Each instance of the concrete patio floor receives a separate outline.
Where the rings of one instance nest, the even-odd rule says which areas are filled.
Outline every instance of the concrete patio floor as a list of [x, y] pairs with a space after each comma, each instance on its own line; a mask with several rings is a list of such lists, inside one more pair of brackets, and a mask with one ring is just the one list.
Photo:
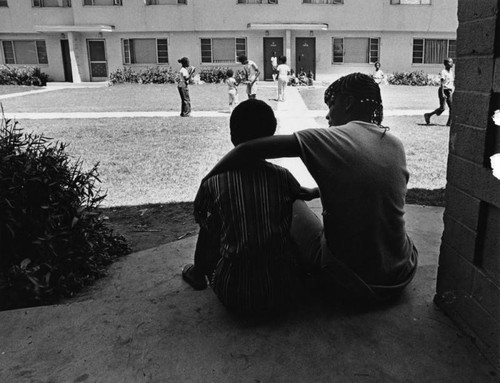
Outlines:
[[[366, 312], [355, 312], [327, 304], [317, 297], [314, 289], [305, 289], [290, 312], [277, 318], [249, 319], [230, 314], [219, 302], [211, 290], [194, 291], [181, 279], [181, 267], [191, 261], [196, 240], [195, 236], [127, 256], [113, 265], [108, 276], [83, 295], [65, 304], [0, 312], [0, 382], [255, 382], [499, 382], [498, 375], [479, 353], [470, 337], [466, 336], [433, 304], [443, 209], [409, 205], [407, 209], [407, 227], [420, 252], [420, 265], [415, 279], [397, 305]], [[311, 205], [317, 213], [321, 209], [317, 202]]]

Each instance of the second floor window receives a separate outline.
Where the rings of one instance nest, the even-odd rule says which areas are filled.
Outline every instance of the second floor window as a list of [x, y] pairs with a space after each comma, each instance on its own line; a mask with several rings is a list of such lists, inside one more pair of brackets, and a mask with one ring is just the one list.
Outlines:
[[122, 0], [84, 0], [83, 6], [121, 6], [122, 4]]
[[172, 5], [183, 4], [187, 4], [187, 0], [146, 0], [146, 5]]
[[417, 64], [442, 64], [444, 60], [449, 57], [455, 59], [456, 59], [456, 40], [438, 39], [413, 39], [413, 52], [412, 63]]
[[0, 0], [0, 7], [8, 7], [8, 5], [7, 0]]
[[380, 38], [333, 38], [332, 45], [332, 63], [374, 63], [379, 61], [379, 54]]
[[237, 61], [237, 57], [241, 55], [246, 55], [246, 38], [201, 38], [201, 63], [234, 63]]
[[48, 64], [46, 45], [44, 40], [3, 40], [2, 44], [4, 55], [5, 64]]
[[344, 0], [303, 0], [303, 3], [306, 4], [343, 4], [344, 2]]
[[124, 64], [168, 64], [168, 44], [167, 39], [147, 39], [123, 39], [123, 48]]
[[33, 0], [33, 7], [71, 7], [71, 0]]
[[391, 4], [411, 5], [429, 5], [431, 4], [431, 0], [391, 0]]
[[238, 0], [237, 3], [240, 4], [278, 4], [278, 0]]

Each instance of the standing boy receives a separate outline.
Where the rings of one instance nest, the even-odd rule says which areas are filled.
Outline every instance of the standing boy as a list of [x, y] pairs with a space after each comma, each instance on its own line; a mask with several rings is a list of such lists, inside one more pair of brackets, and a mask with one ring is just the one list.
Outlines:
[[440, 115], [444, 112], [445, 108], [445, 104], [447, 104], [449, 109], [449, 115], [448, 120], [446, 125], [449, 126], [451, 125], [452, 97], [454, 90], [454, 78], [453, 61], [450, 57], [444, 60], [444, 64], [445, 68], [441, 71], [440, 76], [440, 86], [438, 90], [438, 95], [440, 103], [440, 106], [431, 113], [425, 113], [424, 117], [426, 124], [430, 124], [430, 118], [434, 115]]
[[248, 99], [256, 99], [257, 84], [256, 83], [260, 74], [259, 68], [254, 61], [248, 59], [245, 55], [238, 56], [238, 61], [244, 66], [245, 76], [245, 82], [247, 86], [247, 93]]

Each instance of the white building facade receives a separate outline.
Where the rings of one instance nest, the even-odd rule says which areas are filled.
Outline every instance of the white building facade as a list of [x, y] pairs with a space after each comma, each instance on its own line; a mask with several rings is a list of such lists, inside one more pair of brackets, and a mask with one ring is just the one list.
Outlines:
[[244, 53], [261, 68], [262, 79], [270, 79], [272, 70], [270, 60], [272, 53], [286, 56], [291, 67], [297, 71], [313, 72], [316, 80], [330, 81], [342, 75], [356, 71], [368, 73], [373, 72], [373, 63], [379, 60], [385, 73], [420, 70], [430, 74], [438, 73], [445, 57], [455, 57], [455, 47], [457, 23], [457, 0], [0, 0], [0, 65], [18, 66], [33, 65], [40, 67], [54, 81], [82, 82], [107, 80], [111, 72], [126, 67], [138, 70], [151, 66], [180, 67], [176, 60], [186, 55], [198, 69], [213, 67], [238, 67], [237, 57]]

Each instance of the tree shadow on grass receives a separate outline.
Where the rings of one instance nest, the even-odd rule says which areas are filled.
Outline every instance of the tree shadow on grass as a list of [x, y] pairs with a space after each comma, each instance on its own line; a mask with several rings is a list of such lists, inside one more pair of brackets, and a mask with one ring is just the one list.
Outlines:
[[[124, 236], [127, 240], [133, 252], [139, 251], [155, 247], [197, 234], [199, 229], [193, 217], [193, 202], [176, 202], [172, 203], [109, 207], [100, 209], [107, 219], [108, 224], [115, 232]], [[408, 190], [405, 203], [410, 204], [429, 206], [445, 206], [445, 188], [431, 189], [412, 188]]]
[[100, 209], [106, 218], [109, 227], [126, 238], [133, 252], [139, 251], [155, 247], [177, 240], [179, 240], [198, 233], [198, 225], [195, 223], [193, 215], [193, 202], [179, 202], [177, 203], [151, 204], [128, 206], [105, 207]]
[[432, 189], [412, 188], [413, 189], [408, 189], [406, 197], [406, 203], [409, 204], [428, 206], [432, 206], [445, 207], [445, 188]]

